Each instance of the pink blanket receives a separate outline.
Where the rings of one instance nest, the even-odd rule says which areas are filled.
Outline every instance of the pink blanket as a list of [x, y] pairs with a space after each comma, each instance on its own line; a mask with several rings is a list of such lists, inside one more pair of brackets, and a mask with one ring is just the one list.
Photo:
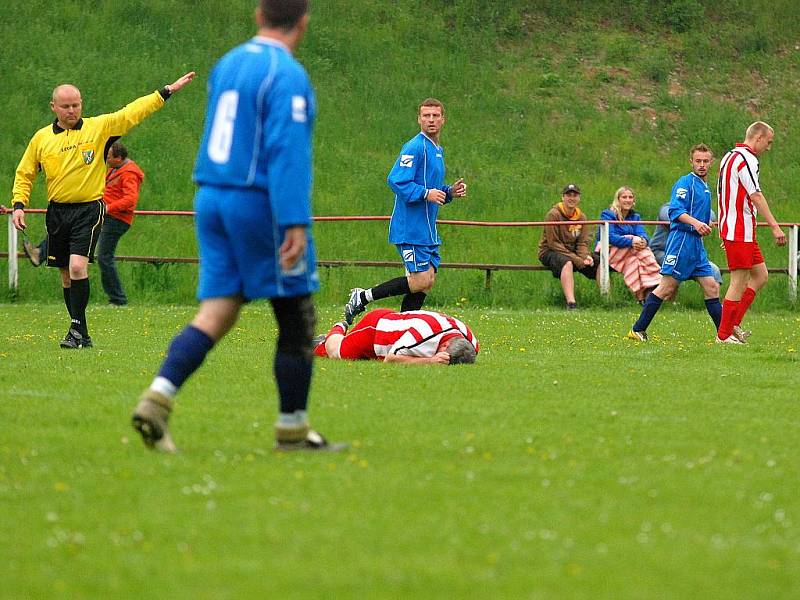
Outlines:
[[622, 274], [626, 285], [631, 291], [635, 293], [642, 289], [652, 288], [658, 285], [661, 279], [660, 267], [655, 258], [652, 251], [648, 248], [636, 251], [631, 247], [624, 248], [609, 246], [609, 264], [612, 269]]

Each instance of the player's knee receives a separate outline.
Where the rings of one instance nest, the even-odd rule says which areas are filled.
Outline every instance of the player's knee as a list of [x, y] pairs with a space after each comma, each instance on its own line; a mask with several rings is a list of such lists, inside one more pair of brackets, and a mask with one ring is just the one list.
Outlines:
[[340, 359], [341, 357], [340, 353], [342, 342], [344, 336], [336, 334], [329, 336], [325, 343], [325, 350], [328, 357], [334, 359]]
[[276, 351], [293, 355], [311, 358], [313, 351], [311, 344], [316, 324], [316, 316], [312, 297], [310, 295], [299, 297], [273, 299], [272, 303], [279, 329]]
[[84, 279], [88, 277], [88, 266], [84, 264], [71, 262], [68, 270], [69, 276], [72, 280], [77, 280]]
[[239, 312], [240, 305], [234, 302], [204, 301], [201, 305], [199, 310], [192, 322], [192, 325], [207, 335], [216, 342], [224, 337], [237, 321]]
[[408, 277], [409, 290], [413, 293], [422, 292], [427, 294], [432, 288], [435, 281], [435, 273], [432, 271], [421, 273], [415, 273]]
[[720, 291], [720, 285], [714, 280], [712, 279], [706, 284], [705, 289], [706, 293], [706, 297], [711, 298], [718, 298]]

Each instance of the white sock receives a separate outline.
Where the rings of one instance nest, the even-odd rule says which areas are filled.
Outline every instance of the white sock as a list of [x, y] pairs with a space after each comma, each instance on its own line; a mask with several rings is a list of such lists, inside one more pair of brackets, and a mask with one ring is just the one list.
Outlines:
[[157, 376], [150, 385], [150, 389], [163, 395], [171, 400], [174, 398], [178, 390], [176, 386], [169, 380], [161, 376]]
[[372, 290], [371, 288], [364, 291], [364, 297], [365, 301], [364, 304], [368, 303], [373, 301]]
[[278, 420], [276, 424], [279, 427], [296, 428], [302, 425], [302, 421], [299, 420], [296, 412], [292, 413], [285, 413], [281, 412], [279, 415]]

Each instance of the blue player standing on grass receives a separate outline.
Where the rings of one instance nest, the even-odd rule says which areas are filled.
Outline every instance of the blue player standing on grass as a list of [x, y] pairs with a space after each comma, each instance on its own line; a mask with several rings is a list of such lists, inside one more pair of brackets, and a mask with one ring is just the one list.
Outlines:
[[395, 244], [406, 269], [407, 275], [389, 280], [369, 289], [354, 288], [344, 311], [345, 324], [351, 325], [355, 316], [364, 310], [367, 303], [392, 296], [404, 295], [401, 305], [402, 312], [421, 309], [427, 294], [434, 284], [440, 261], [438, 248], [441, 242], [436, 226], [439, 208], [456, 198], [466, 196], [466, 184], [460, 178], [451, 186], [445, 185], [445, 169], [444, 150], [438, 140], [445, 121], [443, 103], [433, 98], [428, 98], [418, 106], [418, 121], [421, 131], [404, 145], [387, 178], [390, 187], [395, 195], [389, 231], [389, 242]]
[[638, 341], [647, 341], [646, 330], [665, 300], [674, 298], [680, 283], [694, 277], [703, 289], [706, 308], [715, 326], [715, 331], [719, 328], [722, 310], [719, 298], [719, 285], [714, 278], [714, 272], [704, 247], [702, 238], [712, 232], [710, 225], [711, 207], [710, 202], [711, 194], [706, 181], [709, 169], [713, 161], [713, 152], [704, 144], [696, 144], [690, 151], [691, 172], [679, 178], [672, 188], [669, 210], [670, 229], [667, 240], [661, 272], [662, 278], [660, 283], [647, 297], [639, 318], [626, 337]]
[[261, 0], [256, 12], [257, 36], [227, 53], [214, 67], [209, 80], [205, 127], [194, 170], [194, 181], [200, 186], [195, 198], [196, 224], [200, 252], [199, 309], [193, 321], [173, 339], [159, 373], [141, 397], [131, 420], [147, 446], [166, 451], [176, 451], [167, 424], [174, 398], [181, 386], [200, 366], [211, 349], [236, 323], [242, 305], [253, 299], [270, 298], [279, 331], [273, 367], [280, 399], [280, 414], [275, 426], [276, 450], [337, 450], [343, 446], [330, 444], [309, 427], [306, 410], [312, 373], [312, 339], [315, 323], [315, 311], [311, 295], [319, 286], [311, 232], [312, 133], [315, 116], [314, 90], [304, 69], [292, 56], [308, 26], [308, 0]]

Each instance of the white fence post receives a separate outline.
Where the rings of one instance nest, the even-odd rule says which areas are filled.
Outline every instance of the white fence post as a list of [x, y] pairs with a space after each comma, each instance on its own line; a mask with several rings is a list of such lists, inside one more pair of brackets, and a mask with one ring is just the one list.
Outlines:
[[609, 252], [609, 230], [610, 226], [609, 222], [603, 222], [600, 227], [600, 246], [599, 285], [602, 296], [610, 296]]
[[18, 270], [17, 247], [18, 238], [17, 237], [17, 231], [13, 223], [13, 210], [8, 215], [8, 279], [10, 291], [15, 295], [18, 290]]
[[788, 265], [789, 287], [789, 298], [791, 302], [797, 301], [797, 278], [798, 256], [798, 225], [796, 224], [790, 228], [788, 248], [789, 256]]

